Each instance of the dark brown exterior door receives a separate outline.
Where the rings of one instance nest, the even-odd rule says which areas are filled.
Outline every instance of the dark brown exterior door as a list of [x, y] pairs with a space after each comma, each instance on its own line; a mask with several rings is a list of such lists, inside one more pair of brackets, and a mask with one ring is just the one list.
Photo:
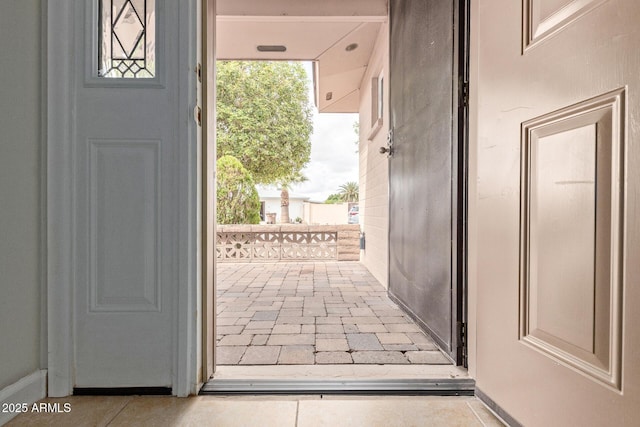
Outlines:
[[463, 364], [462, 342], [459, 332], [462, 320], [462, 271], [458, 267], [464, 239], [458, 199], [460, 192], [458, 186], [465, 179], [459, 176], [463, 168], [459, 167], [458, 99], [459, 95], [458, 38], [456, 31], [459, 14], [456, 0], [392, 0], [390, 6], [390, 114], [393, 143], [393, 152], [390, 158], [390, 177], [389, 294], [406, 309], [456, 363]]

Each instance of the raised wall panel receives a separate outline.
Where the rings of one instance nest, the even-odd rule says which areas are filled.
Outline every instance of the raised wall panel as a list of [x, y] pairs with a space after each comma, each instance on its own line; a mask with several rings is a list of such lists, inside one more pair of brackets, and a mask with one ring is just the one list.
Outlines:
[[521, 230], [521, 311], [520, 336], [522, 341], [572, 367], [615, 388], [620, 389], [621, 365], [620, 333], [622, 286], [621, 276], [624, 128], [624, 90], [618, 90], [524, 123], [522, 139]]
[[565, 28], [588, 12], [606, 1], [607, 0], [523, 0], [523, 51], [524, 51]]
[[160, 311], [160, 192], [160, 174], [159, 141], [101, 141], [91, 140], [90, 145], [90, 171], [89, 196], [91, 200], [90, 225], [90, 311]]

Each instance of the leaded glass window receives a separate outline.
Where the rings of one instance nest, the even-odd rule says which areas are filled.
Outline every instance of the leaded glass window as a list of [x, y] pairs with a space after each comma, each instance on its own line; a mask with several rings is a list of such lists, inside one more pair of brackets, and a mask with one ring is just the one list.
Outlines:
[[154, 78], [156, 71], [156, 4], [155, 0], [98, 0], [98, 20], [99, 26], [98, 55], [98, 73], [99, 77], [116, 78]]

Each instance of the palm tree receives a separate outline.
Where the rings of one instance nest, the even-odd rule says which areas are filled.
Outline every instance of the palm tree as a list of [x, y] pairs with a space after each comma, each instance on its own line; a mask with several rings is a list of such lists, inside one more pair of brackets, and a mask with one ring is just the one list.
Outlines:
[[283, 178], [279, 181], [278, 185], [281, 191], [281, 209], [280, 224], [287, 224], [290, 222], [289, 209], [289, 190], [292, 184], [301, 183], [308, 179], [299, 172], [297, 172], [288, 177]]
[[338, 194], [343, 202], [358, 202], [359, 198], [359, 186], [357, 182], [348, 182], [340, 186]]

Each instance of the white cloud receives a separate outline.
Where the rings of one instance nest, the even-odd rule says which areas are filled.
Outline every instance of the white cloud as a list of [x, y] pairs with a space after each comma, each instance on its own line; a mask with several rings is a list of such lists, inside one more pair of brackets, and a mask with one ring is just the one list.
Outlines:
[[[328, 113], [320, 114], [314, 106], [314, 127], [312, 139], [311, 161], [303, 172], [309, 181], [294, 186], [292, 191], [308, 196], [314, 201], [324, 201], [329, 195], [338, 191], [339, 186], [350, 181], [358, 181], [359, 173], [358, 169], [359, 165], [356, 142], [358, 138], [353, 129], [353, 124], [358, 121], [358, 114], [338, 113]], [[304, 63], [309, 79], [309, 87], [314, 87], [311, 78], [311, 63]], [[309, 99], [313, 99], [312, 92]]]

